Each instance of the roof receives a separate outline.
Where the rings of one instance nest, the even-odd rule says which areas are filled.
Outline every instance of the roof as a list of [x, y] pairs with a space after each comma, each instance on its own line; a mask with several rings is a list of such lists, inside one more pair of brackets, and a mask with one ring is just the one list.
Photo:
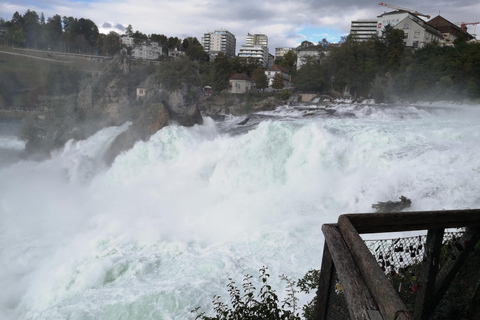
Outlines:
[[443, 33], [453, 33], [466, 35], [467, 39], [473, 39], [475, 38], [471, 35], [465, 30], [464, 30], [453, 23], [449, 21], [443, 17], [439, 15], [427, 22], [429, 24], [437, 29]]
[[289, 68], [281, 66], [276, 64], [273, 65], [265, 71], [279, 71], [287, 73], [289, 72]]
[[414, 15], [413, 13], [403, 10], [394, 10], [396, 11], [384, 12], [384, 13], [377, 16], [377, 18], [379, 18], [383, 16], [390, 15], [398, 14], [403, 13], [408, 13]]
[[443, 35], [439, 30], [428, 23], [420, 19], [421, 20], [411, 19], [410, 17], [406, 17], [400, 21], [395, 27], [396, 28], [397, 26], [401, 27], [403, 22], [406, 20], [409, 20], [415, 23], [425, 29], [425, 31], [429, 32], [429, 33], [437, 36], [441, 38], [443, 38]]
[[230, 80], [237, 80], [252, 81], [248, 76], [248, 75], [241, 73], [243, 74], [239, 74], [237, 73], [230, 77]]

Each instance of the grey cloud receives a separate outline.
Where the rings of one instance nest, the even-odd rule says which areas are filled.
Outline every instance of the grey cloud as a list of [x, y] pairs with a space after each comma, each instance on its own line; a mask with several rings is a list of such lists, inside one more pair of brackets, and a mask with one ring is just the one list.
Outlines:
[[122, 31], [125, 31], [126, 29], [126, 27], [121, 24], [117, 24], [113, 27]]
[[106, 22], [102, 24], [102, 27], [105, 28], [111, 28], [112, 26], [113, 25], [107, 22]]

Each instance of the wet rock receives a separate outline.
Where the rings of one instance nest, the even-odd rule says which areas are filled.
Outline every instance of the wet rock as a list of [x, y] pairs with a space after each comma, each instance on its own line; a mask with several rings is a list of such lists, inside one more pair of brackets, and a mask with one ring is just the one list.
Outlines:
[[376, 204], [372, 204], [372, 208], [378, 210], [375, 212], [379, 213], [398, 212], [406, 208], [410, 207], [411, 203], [411, 200], [402, 195], [402, 196], [399, 197], [400, 201], [395, 201], [379, 202]]

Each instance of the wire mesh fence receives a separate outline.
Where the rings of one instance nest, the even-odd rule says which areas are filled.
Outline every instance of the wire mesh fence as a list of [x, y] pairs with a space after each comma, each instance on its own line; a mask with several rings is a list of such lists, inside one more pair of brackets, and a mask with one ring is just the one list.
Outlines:
[[348, 309], [347, 303], [344, 294], [343, 289], [339, 280], [337, 272], [334, 268], [333, 274], [330, 280], [329, 289], [329, 297], [327, 310], [326, 315], [326, 319], [331, 320], [346, 320], [350, 319], [350, 315]]
[[[426, 235], [378, 240], [366, 240], [365, 243], [377, 261], [379, 266], [395, 288], [411, 314], [413, 314], [418, 293], [425, 288], [426, 284], [420, 277], [422, 267], [427, 258], [426, 245]], [[472, 311], [479, 303], [474, 299], [475, 295], [480, 296], [480, 245], [477, 245], [467, 261], [461, 268], [440, 302], [436, 301], [425, 308], [432, 308], [428, 314], [432, 314], [429, 319], [436, 320], [472, 319]], [[438, 266], [437, 279], [443, 277], [451, 265], [455, 263], [466, 244], [462, 238], [464, 230], [458, 230], [451, 232], [444, 232], [440, 256], [438, 261], [434, 261]], [[329, 300], [327, 312], [327, 319], [342, 320], [350, 318], [346, 301], [337, 275], [335, 271], [330, 284]]]

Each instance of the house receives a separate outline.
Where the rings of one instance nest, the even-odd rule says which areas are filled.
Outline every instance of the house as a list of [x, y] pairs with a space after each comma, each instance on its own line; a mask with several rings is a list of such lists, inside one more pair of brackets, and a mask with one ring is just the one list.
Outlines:
[[143, 44], [135, 45], [135, 46], [132, 50], [132, 57], [137, 59], [141, 58], [145, 60], [157, 60], [162, 54], [163, 56], [163, 48], [158, 42], [148, 41], [144, 41], [144, 43]]
[[407, 11], [401, 10], [394, 10], [396, 11], [386, 12], [378, 16], [377, 17], [377, 36], [381, 37], [385, 28], [385, 26], [389, 25], [395, 27], [404, 19], [408, 17], [409, 18], [414, 21], [421, 22], [425, 22], [421, 18]]
[[135, 45], [134, 40], [134, 38], [129, 36], [124, 35], [126, 36], [121, 36], [121, 43], [126, 46], [128, 47], [132, 47], [132, 49]]
[[289, 70], [288, 68], [275, 64], [269, 68], [265, 71], [266, 76], [267, 76], [269, 88], [270, 87], [272, 86], [274, 77], [278, 74], [281, 74], [284, 82], [284, 86], [285, 88], [292, 87], [291, 76], [288, 74]]
[[168, 49], [168, 56], [171, 57], [175, 58], [183, 56], [185, 56], [185, 51], [181, 50], [179, 50], [176, 48], [174, 49]]
[[137, 86], [136, 93], [136, 98], [138, 99], [146, 95], [147, 90], [146, 90], [145, 86], [139, 86], [138, 88]]
[[245, 93], [248, 91], [252, 90], [254, 86], [254, 82], [245, 74], [236, 74], [232, 76], [231, 76], [229, 80], [230, 84], [230, 92], [233, 93]]
[[394, 28], [404, 31], [404, 42], [406, 47], [410, 47], [415, 49], [424, 47], [427, 44], [433, 42], [438, 42], [443, 41], [443, 34], [438, 30], [424, 21], [420, 19], [411, 19], [411, 17], [407, 16], [398, 23]]
[[467, 32], [467, 29], [465, 25], [463, 25], [460, 27], [451, 22], [444, 18], [440, 16], [440, 15], [428, 21], [428, 24], [436, 28], [442, 33], [445, 44], [452, 44], [457, 38], [462, 37], [467, 41], [475, 39], [475, 37]]

